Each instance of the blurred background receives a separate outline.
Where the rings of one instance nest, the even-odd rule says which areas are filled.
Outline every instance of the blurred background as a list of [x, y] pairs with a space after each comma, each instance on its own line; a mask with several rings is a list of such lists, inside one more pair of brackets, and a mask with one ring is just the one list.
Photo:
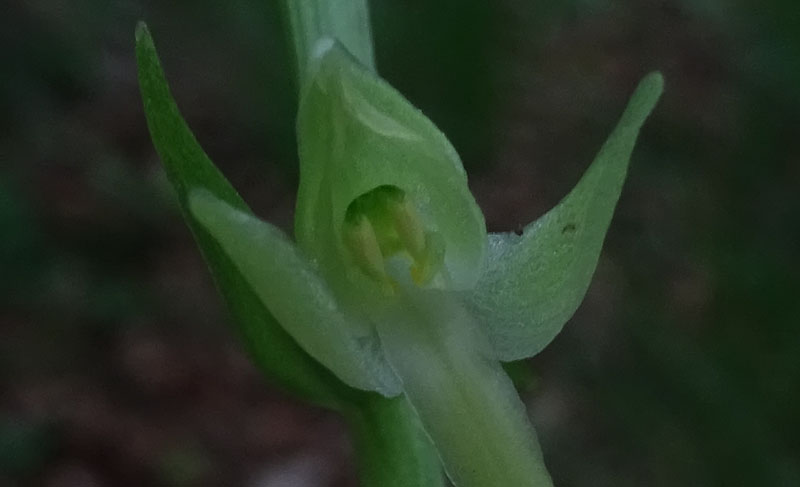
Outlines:
[[[463, 159], [490, 231], [513, 230], [542, 214], [572, 187], [610, 131], [638, 80], [649, 70], [662, 70], [667, 82], [665, 94], [642, 134], [594, 282], [580, 310], [546, 352], [515, 367], [557, 486], [800, 486], [800, 9], [793, 0], [479, 0], [373, 0], [372, 7], [379, 71], [449, 134]], [[337, 416], [303, 404], [275, 389], [248, 361], [179, 214], [149, 140], [136, 83], [132, 35], [136, 20], [147, 19], [178, 102], [205, 149], [262, 217], [290, 230], [297, 180], [293, 117], [296, 100], [279, 7], [272, 1], [11, 0], [3, 2], [0, 29], [0, 486], [143, 486], [354, 487], [356, 483], [348, 434]]]

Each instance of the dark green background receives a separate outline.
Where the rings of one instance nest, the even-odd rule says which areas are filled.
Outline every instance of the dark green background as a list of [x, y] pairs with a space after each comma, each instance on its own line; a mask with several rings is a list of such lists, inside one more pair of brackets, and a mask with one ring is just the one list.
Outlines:
[[[449, 134], [470, 172], [471, 184], [491, 230], [512, 230], [541, 215], [573, 185], [611, 128], [640, 76], [661, 69], [667, 81], [665, 96], [643, 131], [596, 277], [582, 308], [546, 352], [518, 367], [556, 486], [800, 486], [800, 27], [800, 10], [794, 1], [690, 0], [382, 1], [372, 2], [379, 71]], [[10, 0], [0, 19], [0, 486], [148, 485], [355, 486], [349, 442], [338, 417], [296, 402], [264, 383], [243, 355], [202, 262], [178, 214], [147, 134], [135, 80], [133, 33], [136, 20], [148, 20], [178, 102], [205, 149], [264, 218], [290, 229], [297, 175], [293, 133], [294, 87], [278, 7], [268, 0], [192, 1]]]

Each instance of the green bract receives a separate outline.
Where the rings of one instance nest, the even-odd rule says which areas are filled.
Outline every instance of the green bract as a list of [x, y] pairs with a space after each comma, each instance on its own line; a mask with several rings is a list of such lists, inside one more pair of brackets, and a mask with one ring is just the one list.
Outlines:
[[305, 398], [330, 407], [338, 407], [347, 389], [331, 372], [309, 356], [274, 318], [269, 310], [212, 236], [199, 225], [189, 213], [188, 196], [190, 188], [201, 188], [212, 193], [215, 197], [242, 211], [249, 212], [248, 207], [207, 156], [180, 115], [171, 95], [149, 32], [141, 22], [136, 29], [136, 53], [140, 87], [146, 118], [153, 142], [162, 161], [169, 179], [175, 189], [182, 212], [210, 268], [216, 282], [240, 328], [245, 340], [259, 365], [286, 388]]
[[[317, 41], [304, 72], [297, 126], [301, 167], [294, 242], [275, 227], [256, 218], [207, 157], [179, 115], [166, 84], [148, 31], [142, 26], [137, 32], [137, 55], [142, 93], [150, 131], [188, 221], [217, 281], [253, 349], [266, 369], [288, 386], [313, 400], [342, 409], [354, 396], [353, 388], [377, 392], [387, 397], [404, 394], [436, 447], [450, 479], [459, 487], [551, 486], [534, 431], [523, 405], [499, 362], [534, 356], [553, 339], [578, 306], [588, 286], [619, 194], [638, 132], [662, 92], [661, 75], [651, 74], [641, 82], [620, 122], [581, 181], [559, 205], [525, 229], [523, 235], [486, 233], [483, 217], [470, 193], [460, 160], [445, 136], [401, 95], [332, 40]], [[308, 38], [300, 47], [309, 51]]]

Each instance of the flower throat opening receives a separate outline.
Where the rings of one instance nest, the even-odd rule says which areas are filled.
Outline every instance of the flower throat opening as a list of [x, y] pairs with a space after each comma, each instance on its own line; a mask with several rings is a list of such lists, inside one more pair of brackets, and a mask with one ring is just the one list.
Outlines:
[[382, 284], [387, 292], [393, 292], [396, 282], [387, 271], [386, 260], [397, 255], [405, 255], [412, 261], [409, 270], [412, 281], [419, 286], [427, 285], [442, 270], [445, 248], [444, 241], [438, 233], [431, 231], [426, 231], [416, 210], [403, 190], [393, 185], [382, 185], [355, 198], [348, 206], [345, 216], [343, 236], [346, 246], [355, 262], [363, 273]]

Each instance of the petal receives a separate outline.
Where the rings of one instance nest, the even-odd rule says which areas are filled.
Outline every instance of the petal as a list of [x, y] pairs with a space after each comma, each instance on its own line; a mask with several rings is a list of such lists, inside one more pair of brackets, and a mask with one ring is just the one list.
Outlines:
[[392, 186], [401, 189], [415, 206], [426, 228], [439, 234], [444, 240], [444, 265], [453, 289], [465, 289], [474, 285], [485, 251], [485, 226], [482, 214], [468, 189], [466, 175], [453, 147], [435, 125], [396, 91], [373, 73], [363, 68], [338, 45], [332, 45], [320, 58], [317, 70], [302, 92], [298, 120], [300, 179], [295, 229], [298, 243], [307, 253], [317, 259], [323, 272], [339, 291], [363, 297], [375, 288], [374, 283], [356, 270], [343, 243], [342, 228], [348, 206], [358, 197], [381, 186]]
[[274, 379], [293, 392], [316, 402], [335, 407], [343, 396], [353, 392], [299, 347], [261, 303], [241, 274], [212, 238], [188, 213], [188, 187], [202, 187], [213, 193], [215, 197], [242, 211], [248, 211], [245, 203], [204, 152], [181, 116], [170, 92], [151, 37], [143, 22], [136, 29], [136, 52], [140, 87], [147, 121], [153, 141], [170, 181], [176, 192], [181, 209], [209, 266], [216, 282], [259, 365]]
[[377, 391], [388, 396], [400, 393], [399, 381], [386, 363], [376, 340], [369, 337], [357, 337], [351, 333], [350, 323], [355, 319], [342, 311], [325, 283], [298, 248], [277, 228], [233, 207], [204, 190], [191, 191], [189, 200], [191, 213], [216, 241], [239, 270], [265, 307], [271, 312], [289, 334], [313, 357], [332, 371], [347, 384], [360, 389]]
[[438, 450], [445, 468], [454, 485], [461, 487], [509, 486], [522, 487], [547, 487], [552, 485], [545, 467], [535, 431], [528, 418], [526, 409], [509, 378], [498, 361], [490, 356], [490, 347], [480, 329], [451, 293], [435, 290], [417, 291], [403, 297], [397, 309], [380, 322], [378, 329], [387, 357], [403, 382], [406, 395]]
[[476, 287], [466, 301], [486, 328], [498, 358], [507, 361], [529, 357], [539, 352], [553, 339], [580, 304], [591, 281], [608, 227], [625, 178], [630, 157], [641, 126], [654, 107], [663, 89], [663, 80], [660, 74], [652, 73], [641, 81], [621, 119], [592, 164], [575, 187], [557, 206], [525, 228], [521, 237], [511, 233], [490, 235], [487, 266]]

